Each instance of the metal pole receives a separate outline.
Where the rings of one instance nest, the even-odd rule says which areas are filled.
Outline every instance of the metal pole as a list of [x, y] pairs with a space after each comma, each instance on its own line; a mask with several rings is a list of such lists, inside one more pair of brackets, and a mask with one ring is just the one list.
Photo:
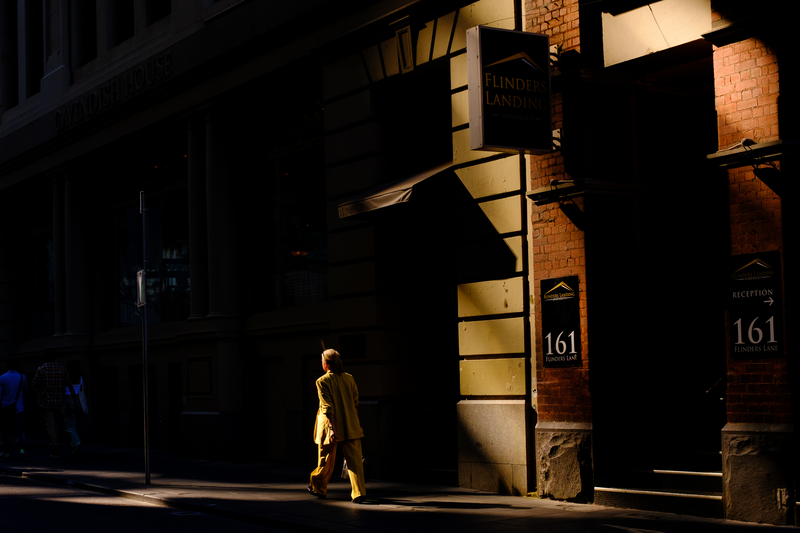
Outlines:
[[147, 295], [146, 280], [146, 269], [147, 265], [146, 252], [145, 196], [143, 190], [140, 193], [140, 212], [142, 219], [142, 262], [143, 266], [142, 275], [142, 284], [144, 292], [144, 304], [142, 307], [142, 332], [143, 354], [143, 380], [144, 412], [144, 449], [145, 471], [145, 485], [150, 485], [149, 443], [149, 423], [148, 376], [147, 332], [147, 310], [146, 299]]

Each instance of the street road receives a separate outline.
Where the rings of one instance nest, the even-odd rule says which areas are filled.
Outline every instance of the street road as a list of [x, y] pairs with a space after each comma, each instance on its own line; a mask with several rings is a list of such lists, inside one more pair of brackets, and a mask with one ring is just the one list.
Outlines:
[[65, 533], [109, 532], [120, 533], [153, 533], [187, 531], [195, 533], [278, 532], [278, 530], [256, 526], [199, 513], [151, 505], [113, 496], [104, 495], [69, 487], [44, 483], [39, 481], [0, 474], [0, 531], [19, 533], [40, 533], [44, 532]]

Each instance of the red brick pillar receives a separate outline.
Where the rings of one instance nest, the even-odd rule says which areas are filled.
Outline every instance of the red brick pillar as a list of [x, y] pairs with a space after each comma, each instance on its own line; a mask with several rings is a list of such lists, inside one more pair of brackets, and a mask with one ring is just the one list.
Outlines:
[[[787, 353], [742, 355], [732, 353], [734, 340], [729, 339], [727, 362], [727, 422], [722, 437], [724, 502], [726, 519], [784, 524], [793, 522], [792, 435], [792, 404]], [[781, 198], [753, 173], [753, 163], [760, 147], [780, 140], [780, 121], [778, 101], [781, 87], [778, 53], [759, 38], [751, 37], [715, 47], [714, 52], [715, 91], [720, 151], [742, 152], [741, 165], [734, 164], [728, 169], [730, 216], [731, 256], [780, 252], [778, 264], [770, 265], [784, 273], [784, 230]], [[781, 304], [787, 301], [785, 289], [780, 296]], [[728, 315], [728, 327], [735, 318]], [[779, 339], [781, 347], [786, 347], [784, 339]]]
[[[534, 285], [531, 297], [535, 303], [534, 321], [535, 370], [532, 378], [534, 393], [533, 403], [537, 413], [536, 438], [537, 486], [539, 495], [559, 499], [592, 498], [592, 414], [589, 381], [589, 354], [586, 331], [586, 275], [584, 233], [560, 208], [558, 203], [531, 207], [531, 233], [530, 237]], [[577, 275], [579, 282], [579, 304], [582, 338], [580, 367], [545, 368], [543, 362], [542, 316], [539, 307], [542, 280]], [[526, 30], [550, 35], [550, 44], [564, 51], [580, 51], [579, 1], [566, 0], [562, 2], [535, 1], [525, 2]], [[530, 190], [549, 186], [552, 180], [568, 180], [561, 151], [532, 158]], [[562, 94], [553, 94], [553, 129], [560, 129], [563, 121]], [[579, 197], [575, 202], [582, 210], [584, 202]]]

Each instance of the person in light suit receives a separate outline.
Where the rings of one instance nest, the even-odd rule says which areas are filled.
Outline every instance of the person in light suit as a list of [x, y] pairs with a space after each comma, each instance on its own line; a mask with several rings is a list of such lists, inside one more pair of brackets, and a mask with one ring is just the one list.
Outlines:
[[341, 444], [349, 473], [351, 485], [351, 498], [353, 503], [363, 503], [366, 493], [362, 458], [361, 439], [364, 435], [358, 416], [358, 388], [352, 375], [344, 372], [340, 355], [336, 350], [326, 349], [322, 354], [322, 368], [326, 373], [315, 381], [319, 399], [319, 406], [314, 429], [314, 440], [318, 447], [318, 466], [310, 475], [309, 493], [320, 498], [326, 498], [328, 483], [332, 475], [336, 456], [337, 445]]

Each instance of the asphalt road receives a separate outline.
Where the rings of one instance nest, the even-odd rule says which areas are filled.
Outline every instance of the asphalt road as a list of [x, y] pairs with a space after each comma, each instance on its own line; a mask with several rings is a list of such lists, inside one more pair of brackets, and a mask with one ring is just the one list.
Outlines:
[[0, 530], [17, 533], [83, 533], [92, 532], [137, 533], [153, 533], [187, 531], [201, 533], [280, 532], [277, 530], [256, 526], [199, 513], [161, 507], [117, 497], [99, 494], [70, 487], [49, 484], [30, 479], [0, 475]]

